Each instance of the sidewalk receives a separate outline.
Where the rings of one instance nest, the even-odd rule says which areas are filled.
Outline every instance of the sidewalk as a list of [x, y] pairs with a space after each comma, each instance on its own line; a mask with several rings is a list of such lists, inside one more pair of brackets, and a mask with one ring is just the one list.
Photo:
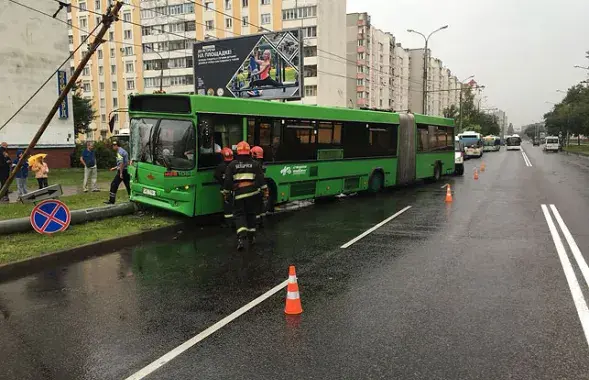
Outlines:
[[[62, 186], [63, 196], [70, 196], [84, 193], [81, 187], [72, 185]], [[19, 203], [17, 190], [9, 194], [9, 203]], [[99, 183], [97, 185], [101, 192], [108, 192], [110, 185], [109, 183]], [[30, 192], [38, 189], [37, 187], [33, 188], [28, 187], [27, 190]], [[124, 191], [124, 186], [120, 186], [119, 190], [123, 189]]]

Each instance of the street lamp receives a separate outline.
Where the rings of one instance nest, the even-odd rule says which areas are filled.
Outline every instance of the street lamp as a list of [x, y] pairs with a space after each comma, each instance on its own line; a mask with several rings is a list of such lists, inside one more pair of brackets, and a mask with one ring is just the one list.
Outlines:
[[427, 114], [426, 110], [427, 102], [427, 89], [428, 67], [427, 63], [428, 61], [428, 46], [429, 40], [433, 34], [434, 34], [449, 27], [448, 24], [437, 29], [432, 32], [427, 36], [421, 32], [411, 29], [406, 30], [410, 33], [413, 33], [421, 35], [425, 41], [424, 60], [423, 83], [423, 104], [422, 106], [423, 110], [423, 114]]
[[556, 92], [567, 94], [567, 92], [562, 90], [557, 89]]
[[546, 104], [556, 105], [558, 104], [553, 102], [547, 101], [545, 101]]
[[584, 69], [585, 70], [589, 70], [589, 67], [579, 66], [581, 65], [575, 65], [574, 68]]

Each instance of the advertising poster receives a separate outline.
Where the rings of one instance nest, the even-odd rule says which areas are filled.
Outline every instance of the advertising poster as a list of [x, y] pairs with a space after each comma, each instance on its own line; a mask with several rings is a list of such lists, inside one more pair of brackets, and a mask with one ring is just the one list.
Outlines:
[[201, 42], [194, 44], [194, 52], [195, 92], [202, 95], [271, 100], [278, 99], [300, 99], [302, 95], [302, 71], [303, 59], [300, 29], [291, 29], [277, 32]]

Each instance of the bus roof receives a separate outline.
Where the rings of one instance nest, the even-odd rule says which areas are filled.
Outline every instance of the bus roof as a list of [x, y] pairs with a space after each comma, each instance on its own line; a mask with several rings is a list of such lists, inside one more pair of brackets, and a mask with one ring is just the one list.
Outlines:
[[[197, 95], [151, 94], [131, 95], [129, 113], [157, 113], [174, 114], [185, 117], [194, 113], [209, 113], [264, 116], [287, 118], [308, 118], [318, 120], [333, 120], [381, 123], [393, 123], [397, 124], [401, 121], [398, 113], [370, 110], [363, 110], [334, 107], [326, 107], [298, 104], [290, 102], [276, 102], [253, 99], [240, 99], [224, 97]], [[190, 109], [185, 113], [186, 108], [177, 112], [167, 112], [163, 110], [159, 112], [144, 111], [135, 107], [133, 100], [138, 100], [137, 104], [144, 100], [153, 100], [153, 97], [158, 97], [158, 104], [162, 105], [161, 97], [175, 98], [187, 108], [189, 99]], [[442, 126], [454, 126], [454, 120], [445, 118], [414, 114], [416, 123], [430, 124]], [[174, 105], [169, 106], [173, 109]]]

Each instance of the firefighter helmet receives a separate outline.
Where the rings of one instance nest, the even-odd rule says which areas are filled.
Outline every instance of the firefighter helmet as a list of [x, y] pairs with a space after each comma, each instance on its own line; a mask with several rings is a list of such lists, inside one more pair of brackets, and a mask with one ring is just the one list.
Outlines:
[[264, 149], [259, 146], [255, 146], [251, 148], [252, 157], [258, 159], [263, 159], [264, 154], [263, 150]]
[[224, 148], [223, 148], [221, 152], [224, 160], [225, 161], [229, 162], [233, 160], [233, 152], [230, 148], [226, 147]]
[[243, 141], [242, 141], [237, 144], [237, 154], [240, 155], [250, 155], [250, 146], [247, 142]]

